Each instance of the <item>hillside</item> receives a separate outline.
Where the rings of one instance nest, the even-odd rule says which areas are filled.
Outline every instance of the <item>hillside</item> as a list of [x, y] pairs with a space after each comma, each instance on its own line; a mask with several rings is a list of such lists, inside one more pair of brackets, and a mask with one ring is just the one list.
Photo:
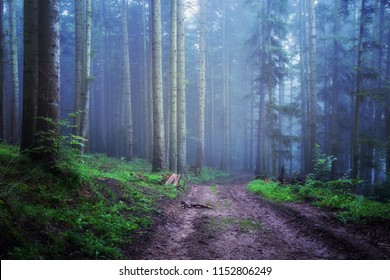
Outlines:
[[69, 156], [59, 161], [58, 170], [49, 172], [42, 166], [34, 164], [25, 156], [19, 154], [16, 147], [0, 145], [0, 235], [1, 259], [118, 259], [125, 258], [122, 249], [132, 245], [132, 234], [140, 234], [151, 225], [153, 215], [159, 211], [157, 206], [163, 200], [176, 198], [183, 188], [163, 184], [168, 174], [162, 173], [154, 174], [150, 172], [151, 166], [143, 160], [135, 160], [130, 163], [100, 155]]

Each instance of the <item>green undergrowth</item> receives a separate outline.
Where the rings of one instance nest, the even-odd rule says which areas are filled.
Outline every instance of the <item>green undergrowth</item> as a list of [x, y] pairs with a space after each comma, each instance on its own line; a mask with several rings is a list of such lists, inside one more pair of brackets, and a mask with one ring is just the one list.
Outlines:
[[349, 191], [353, 184], [352, 180], [344, 180], [330, 181], [325, 183], [320, 181], [309, 180], [302, 186], [298, 185], [288, 186], [281, 185], [275, 182], [259, 180], [255, 180], [248, 184], [249, 191], [261, 195], [270, 201], [279, 202], [309, 202], [313, 205], [320, 207], [336, 210], [336, 217], [343, 222], [363, 222], [375, 218], [390, 219], [390, 202], [385, 203], [372, 200], [360, 195], [353, 194]]
[[131, 234], [141, 232], [151, 225], [153, 216], [158, 210], [157, 204], [164, 199], [175, 199], [180, 191], [176, 186], [164, 184], [167, 174], [150, 172], [151, 166], [143, 160], [135, 160], [130, 163], [101, 155], [69, 156], [59, 163], [56, 172], [49, 172], [42, 166], [34, 164], [27, 157], [18, 154], [18, 148], [0, 144], [0, 259], [125, 259], [124, 249], [132, 244]]
[[202, 184], [216, 181], [217, 180], [228, 178], [231, 174], [227, 171], [220, 170], [209, 167], [203, 167], [201, 172], [199, 174], [195, 174], [195, 172], [189, 172], [186, 176], [186, 180], [191, 183], [194, 184]]

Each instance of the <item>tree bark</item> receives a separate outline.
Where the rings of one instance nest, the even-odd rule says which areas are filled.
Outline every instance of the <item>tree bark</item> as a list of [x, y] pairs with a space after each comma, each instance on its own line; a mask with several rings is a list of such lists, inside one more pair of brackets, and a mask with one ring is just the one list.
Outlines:
[[[280, 81], [279, 86], [279, 102], [278, 106], [281, 108], [286, 105], [285, 104], [285, 82], [284, 78]], [[285, 148], [284, 144], [279, 139], [278, 148], [279, 152], [278, 157], [278, 162], [277, 160], [278, 165], [276, 170], [279, 172], [284, 165], [284, 156], [282, 152]], [[285, 125], [286, 121], [283, 116], [283, 115], [279, 110], [278, 114], [279, 118], [278, 119], [278, 128], [281, 135], [286, 134], [288, 133], [284, 133], [285, 129], [283, 128], [285, 128], [284, 123]]]
[[[36, 158], [46, 163], [52, 167], [57, 158], [57, 152], [56, 139], [59, 135], [58, 126], [55, 124], [59, 122], [60, 114], [60, 54], [59, 11], [59, 0], [40, 0], [38, 3], [38, 30], [39, 36], [38, 47], [39, 45], [38, 60], [39, 67], [38, 84], [39, 92], [38, 92], [37, 115], [37, 132], [45, 133], [50, 132], [53, 138], [49, 137], [44, 138], [44, 149], [36, 154]], [[42, 118], [47, 118], [51, 120], [50, 122]]]
[[257, 147], [256, 156], [255, 175], [258, 176], [263, 175], [267, 176], [267, 174], [265, 174], [266, 170], [264, 165], [265, 157], [265, 139], [264, 135], [265, 119], [266, 115], [265, 113], [266, 109], [265, 102], [265, 94], [263, 90], [260, 90], [259, 111], [259, 116], [257, 130]]
[[301, 166], [301, 173], [305, 174], [309, 173], [309, 169], [310, 161], [309, 157], [310, 155], [309, 151], [308, 138], [308, 114], [309, 114], [307, 106], [308, 101], [307, 76], [307, 45], [306, 36], [307, 32], [306, 27], [306, 19], [307, 21], [306, 12], [306, 0], [300, 0], [300, 14], [299, 21], [300, 29], [299, 34], [300, 34], [299, 38], [300, 62], [300, 78], [301, 100], [302, 113], [301, 120], [301, 133], [302, 137], [301, 142], [301, 156], [300, 160]]
[[143, 137], [143, 156], [146, 158], [151, 158], [150, 154], [151, 140], [151, 135], [152, 127], [150, 119], [151, 119], [151, 112], [149, 104], [150, 89], [149, 76], [150, 78], [149, 71], [148, 51], [147, 36], [148, 31], [146, 25], [146, 21], [145, 0], [142, 0], [141, 5], [142, 3], [142, 28], [143, 32], [142, 41], [142, 70], [143, 92], [144, 122]]
[[15, 10], [16, 0], [10, 0], [9, 3], [10, 27], [10, 31], [11, 67], [12, 91], [11, 114], [11, 128], [10, 143], [14, 145], [18, 144], [19, 138], [19, 92], [19, 85], [18, 52], [18, 43], [16, 25], [16, 12]]
[[154, 0], [152, 3], [152, 76], [153, 98], [153, 160], [152, 165], [153, 171], [159, 171], [165, 169], [165, 153], [163, 111], [163, 99], [162, 76], [162, 38], [161, 15], [161, 0]]
[[[85, 27], [86, 25], [85, 34], [85, 52], [83, 86], [84, 86], [82, 98], [82, 108], [80, 128], [80, 136], [85, 139], [89, 138], [88, 137], [89, 123], [90, 104], [91, 86], [91, 43], [92, 21], [92, 11], [91, 0], [86, 0], [86, 16]], [[86, 148], [86, 145], [83, 145], [81, 149], [82, 152], [85, 152]]]
[[85, 12], [84, 1], [86, 0], [75, 0], [75, 38], [76, 42], [75, 69], [75, 97], [74, 110], [76, 114], [74, 118], [74, 122], [73, 135], [81, 136], [81, 121], [82, 113], [81, 115], [82, 105], [82, 99], [84, 86], [83, 85], [84, 81], [83, 77], [84, 77], [84, 32], [83, 28], [84, 26], [84, 16]]
[[0, 142], [6, 142], [6, 108], [5, 85], [5, 68], [4, 53], [5, 55], [4, 48], [4, 42], [3, 19], [3, 15], [4, 5], [3, 0], [0, 0]]
[[227, 87], [228, 89], [227, 80], [228, 75], [227, 70], [228, 66], [227, 57], [227, 53], [226, 30], [226, 18], [227, 20], [226, 4], [227, 3], [223, 2], [222, 28], [222, 94], [222, 119], [221, 142], [221, 148], [220, 169], [224, 170], [227, 169], [227, 158], [228, 124], [227, 100]]
[[178, 22], [177, 26], [178, 30], [178, 40], [177, 44], [178, 52], [178, 64], [177, 68], [178, 72], [177, 93], [177, 97], [178, 107], [177, 111], [178, 117], [177, 123], [178, 129], [177, 128], [178, 140], [177, 142], [178, 146], [178, 172], [182, 174], [186, 174], [186, 158], [187, 160], [186, 151], [186, 102], [185, 79], [185, 48], [184, 7], [184, 0], [178, 0]]
[[[148, 158], [150, 162], [153, 162], [153, 146], [154, 140], [153, 132], [154, 134], [153, 121], [153, 72], [153, 68], [152, 63], [153, 52], [152, 39], [149, 39], [148, 51], [151, 55], [148, 56], [147, 59], [148, 88], [147, 96], [148, 120]], [[152, 18], [153, 14], [150, 7], [149, 10], [150, 10], [149, 15], [149, 38], [153, 38], [153, 20]], [[149, 8], [151, 5], [152, 0], [149, 1]], [[145, 36], [143, 40], [146, 40]]]
[[[250, 127], [249, 125], [250, 133], [249, 153], [249, 169], [252, 170], [254, 169], [254, 157], [255, 149], [254, 145], [255, 141], [254, 138], [255, 124], [254, 111], [255, 97], [253, 96], [250, 101], [251, 101], [250, 108], [250, 119], [249, 117], [250, 123]], [[251, 91], [253, 94], [253, 89]], [[254, 80], [252, 79], [251, 79], [252, 81]]]
[[205, 105], [206, 83], [206, 66], [205, 27], [205, 0], [200, 0], [199, 7], [200, 24], [199, 27], [199, 68], [198, 101], [199, 105], [198, 126], [197, 148], [196, 167], [199, 173], [202, 169], [204, 158], [205, 134]]
[[[339, 33], [340, 29], [339, 14], [339, 0], [336, 0], [335, 3], [334, 19], [333, 32], [333, 58], [332, 81], [332, 100], [331, 123], [331, 127], [330, 150], [332, 155], [338, 158], [339, 154], [338, 149], [338, 106], [339, 106], [338, 99], [339, 83], [338, 79], [339, 73]], [[332, 162], [331, 173], [331, 178], [332, 180], [336, 179], [337, 175], [337, 160]]]
[[355, 92], [354, 117], [353, 122], [352, 155], [352, 159], [351, 161], [352, 165], [351, 178], [358, 178], [359, 162], [360, 158], [359, 143], [359, 137], [360, 115], [360, 110], [362, 99], [362, 89], [363, 75], [362, 71], [363, 61], [363, 39], [364, 35], [365, 27], [366, 0], [362, 0], [361, 3], [360, 22], [358, 44], [357, 67], [356, 79]]
[[122, 28], [123, 50], [123, 61], [124, 65], [123, 72], [123, 95], [124, 101], [126, 138], [126, 143], [125, 154], [128, 161], [132, 160], [133, 156], [133, 129], [132, 125], [131, 94], [131, 84], [130, 61], [129, 49], [128, 26], [128, 22], [127, 11], [128, 5], [127, 0], [122, 0]]
[[101, 40], [100, 49], [101, 56], [100, 71], [100, 94], [98, 104], [99, 111], [98, 115], [100, 132], [101, 141], [100, 148], [104, 153], [107, 153], [107, 122], [108, 116], [107, 111], [106, 78], [107, 72], [106, 68], [107, 66], [107, 62], [105, 54], [107, 49], [106, 48], [106, 40], [107, 36], [106, 25], [107, 21], [106, 16], [106, 5], [105, 7], [106, 2], [101, 1], [101, 6], [100, 27], [103, 31], [103, 36]]
[[215, 111], [215, 90], [215, 68], [214, 59], [212, 55], [211, 59], [210, 72], [211, 79], [210, 91], [210, 135], [210, 153], [209, 158], [210, 156], [210, 160], [209, 162], [210, 166], [215, 167], [216, 158], [216, 154], [215, 153], [216, 150], [215, 123], [216, 116]]
[[312, 172], [314, 171], [314, 166], [315, 152], [317, 141], [317, 46], [316, 19], [315, 4], [315, 0], [310, 0], [309, 11], [310, 40], [310, 103], [310, 114], [309, 119], [310, 123], [309, 127], [310, 135], [310, 167], [309, 171]]
[[[265, 133], [264, 133], [266, 125], [266, 104], [265, 100], [266, 94], [265, 90], [266, 84], [263, 84], [266, 75], [262, 74], [267, 72], [266, 62], [265, 51], [260, 52], [258, 62], [259, 60], [259, 86], [258, 91], [260, 96], [258, 106], [259, 111], [258, 112], [257, 135], [257, 141], [255, 167], [255, 176], [267, 176], [266, 172], [265, 151], [266, 153]], [[264, 20], [262, 20], [259, 30], [262, 34], [259, 34], [259, 43], [262, 50], [266, 50], [267, 46], [267, 38], [265, 30], [266, 29], [266, 25]], [[261, 15], [264, 19], [266, 17], [264, 4], [261, 8]]]
[[170, 140], [169, 147], [169, 169], [176, 174], [177, 170], [177, 108], [178, 110], [177, 103], [177, 45], [177, 0], [171, 0], [171, 33], [170, 42], [171, 46], [170, 49], [170, 126], [169, 131], [170, 135], [169, 140]]
[[23, 91], [23, 105], [22, 126], [21, 151], [31, 148], [33, 145], [33, 140], [36, 129], [37, 93], [38, 95], [38, 5], [37, 1], [29, 0], [24, 0], [24, 58]]
[[[385, 33], [384, 35], [386, 21], [385, 20], [385, 10], [386, 0], [380, 0], [379, 6], [378, 29], [378, 41], [379, 47], [377, 51], [377, 59], [378, 73], [383, 73], [385, 69], [384, 68], [385, 56], [384, 58], [385, 42]], [[381, 170], [382, 168], [381, 159], [383, 156], [383, 150], [379, 147], [375, 145], [374, 158], [374, 167], [375, 165], [374, 174], [374, 184], [379, 184], [382, 180], [382, 174]], [[380, 128], [384, 111], [384, 107], [379, 100], [375, 100], [375, 111], [376, 139], [383, 139], [383, 132]], [[378, 80], [377, 84], [377, 88], [382, 88], [385, 82], [382, 75]]]
[[[275, 151], [276, 147], [274, 131], [275, 130], [274, 109], [274, 96], [273, 77], [273, 73], [272, 64], [269, 62], [272, 61], [272, 52], [271, 50], [272, 46], [271, 39], [271, 35], [267, 31], [266, 36], [266, 45], [268, 66], [266, 72], [267, 70], [267, 79], [268, 101], [267, 107], [268, 121], [268, 125], [267, 129], [269, 136], [270, 150], [269, 150], [271, 162], [270, 175], [272, 176], [276, 176], [276, 156]], [[271, 18], [271, 10], [270, 3], [268, 0], [266, 7], [266, 18], [269, 19]]]
[[[389, 183], [390, 181], [390, 106], [386, 106], [385, 113], [385, 131], [386, 151], [386, 179]], [[387, 84], [390, 84], [390, 31], [389, 29], [387, 36], [387, 52], [386, 73], [386, 80]], [[390, 99], [388, 96], [388, 103], [386, 104], [390, 104]]]

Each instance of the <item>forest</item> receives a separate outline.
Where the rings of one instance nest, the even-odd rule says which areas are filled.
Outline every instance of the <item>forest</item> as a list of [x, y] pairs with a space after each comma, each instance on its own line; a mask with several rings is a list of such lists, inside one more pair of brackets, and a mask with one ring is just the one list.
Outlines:
[[[0, 175], [1, 257], [15, 259], [140, 258], [321, 259], [390, 259], [390, 254], [390, 84], [390, 0], [212, 0], [164, 0], [0, 0]], [[275, 232], [264, 239], [275, 247], [261, 252], [229, 251], [230, 237], [220, 235], [226, 230], [240, 233], [239, 248], [258, 243], [258, 233]], [[303, 237], [318, 235], [313, 222], [321, 225], [320, 239], [315, 242]], [[299, 221], [277, 229], [274, 225], [298, 216]], [[173, 214], [173, 220], [155, 217], [161, 212]], [[162, 232], [173, 229], [178, 235], [172, 240]], [[215, 250], [204, 255], [204, 249], [196, 247], [197, 242]], [[203, 232], [208, 232], [213, 241], [201, 242]], [[174, 251], [166, 254], [159, 251], [161, 245]], [[187, 224], [189, 219], [198, 230], [194, 232]], [[264, 217], [258, 215], [270, 211], [276, 215]], [[166, 199], [178, 202], [174, 207]], [[224, 217], [217, 220], [215, 211]]]

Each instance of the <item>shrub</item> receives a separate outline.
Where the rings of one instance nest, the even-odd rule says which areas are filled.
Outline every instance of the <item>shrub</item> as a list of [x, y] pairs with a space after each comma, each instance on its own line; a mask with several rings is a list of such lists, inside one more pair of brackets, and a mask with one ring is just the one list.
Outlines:
[[281, 186], [274, 182], [266, 182], [262, 180], [256, 180], [251, 182], [250, 182], [248, 186], [249, 191], [250, 191], [254, 193], [263, 195], [266, 198], [272, 201], [279, 202], [283, 202], [296, 201], [298, 200], [298, 196], [294, 193], [293, 188], [288, 186]]

